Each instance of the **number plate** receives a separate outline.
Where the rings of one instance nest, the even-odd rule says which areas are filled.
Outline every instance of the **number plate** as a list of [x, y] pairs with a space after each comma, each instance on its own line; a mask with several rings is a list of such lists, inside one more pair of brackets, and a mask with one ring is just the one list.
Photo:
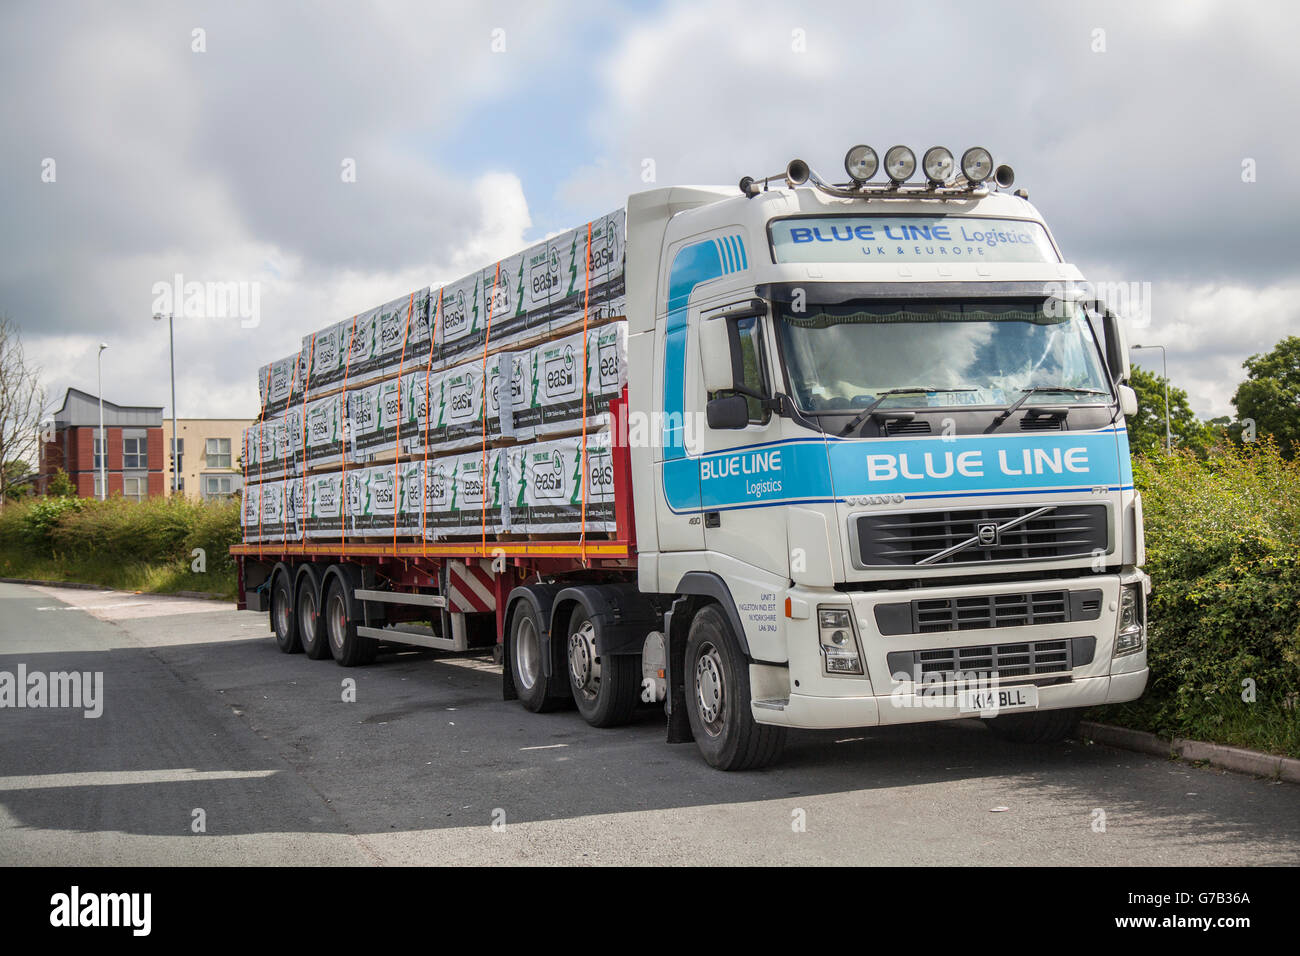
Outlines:
[[957, 695], [959, 710], [963, 713], [974, 713], [992, 715], [1007, 712], [1036, 709], [1038, 705], [1038, 688], [1032, 685], [1018, 686], [959, 691]]

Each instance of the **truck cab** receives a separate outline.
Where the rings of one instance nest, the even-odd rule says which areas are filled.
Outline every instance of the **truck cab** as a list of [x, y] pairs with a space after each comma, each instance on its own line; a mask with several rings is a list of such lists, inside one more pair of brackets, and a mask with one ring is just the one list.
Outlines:
[[674, 187], [633, 195], [627, 207], [628, 431], [635, 505], [638, 589], [672, 601], [663, 629], [663, 682], [670, 719], [717, 767], [753, 766], [780, 746], [781, 728], [841, 728], [974, 717], [1019, 740], [1063, 737], [1086, 707], [1136, 699], [1147, 681], [1141, 501], [1133, 486], [1124, 413], [1135, 411], [1122, 324], [1065, 259], [1043, 218], [1000, 168], [1001, 189], [988, 182], [829, 186], [797, 160], [781, 175], [735, 187]]

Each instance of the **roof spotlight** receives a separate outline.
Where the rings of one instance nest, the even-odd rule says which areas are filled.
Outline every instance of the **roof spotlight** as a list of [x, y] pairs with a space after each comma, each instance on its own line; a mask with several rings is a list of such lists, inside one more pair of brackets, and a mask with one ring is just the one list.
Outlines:
[[856, 145], [847, 152], [844, 162], [845, 169], [849, 177], [857, 183], [864, 183], [870, 180], [876, 173], [879, 167], [878, 157], [874, 149], [866, 145]]
[[978, 146], [967, 149], [961, 157], [961, 166], [962, 174], [968, 182], [974, 185], [984, 182], [993, 172], [993, 163], [991, 155], [987, 149]]
[[937, 146], [927, 150], [923, 156], [922, 165], [923, 170], [929, 182], [933, 184], [942, 184], [948, 182], [953, 176], [955, 169], [955, 164], [952, 152], [945, 147]]
[[916, 168], [916, 159], [912, 149], [902, 145], [897, 145], [892, 147], [886, 152], [884, 160], [885, 170], [890, 179], [896, 184], [904, 182], [914, 175]]

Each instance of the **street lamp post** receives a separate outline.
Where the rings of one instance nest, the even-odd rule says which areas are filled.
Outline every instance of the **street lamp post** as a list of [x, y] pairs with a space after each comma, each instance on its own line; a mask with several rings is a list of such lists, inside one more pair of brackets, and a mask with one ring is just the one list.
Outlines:
[[1171, 437], [1170, 412], [1168, 386], [1166, 347], [1162, 345], [1142, 345], [1134, 344], [1132, 350], [1151, 349], [1159, 349], [1162, 356], [1162, 375], [1164, 382], [1164, 398], [1166, 433], [1166, 451], [1170, 454], [1172, 446]]
[[102, 352], [108, 348], [107, 343], [101, 343], [97, 355], [97, 370], [98, 382], [97, 386], [99, 410], [99, 433], [98, 437], [100, 448], [100, 500], [106, 500], [106, 469], [107, 447], [106, 436], [104, 431], [102, 385]]
[[[174, 349], [174, 314], [168, 313], [166, 317], [169, 325], [169, 344], [170, 366], [172, 421], [173, 426], [172, 447], [173, 495], [177, 494], [179, 490], [179, 461], [177, 452], [178, 444], [177, 416], [175, 382]], [[154, 321], [160, 321], [164, 318], [163, 314], [153, 314]]]

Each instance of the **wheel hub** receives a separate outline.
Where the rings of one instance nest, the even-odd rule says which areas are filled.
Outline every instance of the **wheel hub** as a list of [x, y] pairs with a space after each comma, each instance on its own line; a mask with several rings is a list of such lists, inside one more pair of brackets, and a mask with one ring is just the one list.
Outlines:
[[725, 700], [723, 675], [721, 661], [715, 648], [710, 645], [703, 648], [695, 667], [697, 705], [699, 712], [710, 732], [716, 732], [714, 728], [720, 728]]
[[568, 648], [569, 665], [574, 687], [589, 698], [595, 698], [600, 680], [600, 664], [596, 654], [594, 643], [594, 626], [588, 621], [569, 637]]
[[536, 631], [530, 618], [522, 616], [514, 641], [514, 651], [517, 663], [518, 679], [525, 689], [531, 689], [538, 679], [540, 668], [540, 644]]

